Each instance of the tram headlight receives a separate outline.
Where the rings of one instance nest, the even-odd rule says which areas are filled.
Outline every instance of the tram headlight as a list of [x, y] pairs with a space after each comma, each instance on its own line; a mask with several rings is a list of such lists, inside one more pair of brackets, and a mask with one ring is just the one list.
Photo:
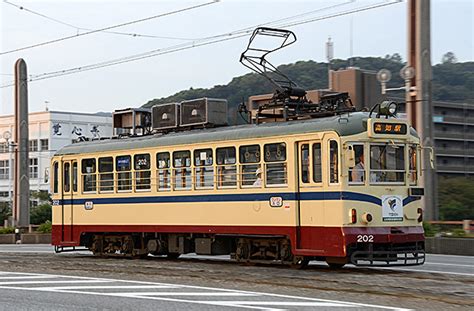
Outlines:
[[357, 213], [356, 209], [351, 209], [351, 223], [354, 224], [357, 222]]
[[393, 101], [383, 101], [379, 106], [379, 113], [380, 115], [393, 116], [397, 113], [398, 107], [397, 103]]
[[370, 223], [373, 219], [373, 218], [372, 214], [366, 212], [366, 213], [363, 214], [361, 218], [362, 218], [362, 222], [366, 224]]

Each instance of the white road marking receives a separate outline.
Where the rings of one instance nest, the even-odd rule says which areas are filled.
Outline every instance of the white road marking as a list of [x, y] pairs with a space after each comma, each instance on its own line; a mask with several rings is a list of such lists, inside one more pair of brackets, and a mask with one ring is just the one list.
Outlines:
[[13, 280], [30, 279], [47, 279], [56, 278], [46, 275], [37, 275], [33, 276], [0, 276], [0, 280]]
[[[80, 294], [85, 295], [108, 296], [142, 299], [205, 305], [214, 305], [224, 307], [231, 307], [262, 310], [269, 311], [283, 311], [286, 309], [275, 308], [271, 306], [301, 307], [306, 306], [315, 307], [372, 308], [379, 309], [403, 311], [410, 310], [400, 308], [359, 303], [305, 297], [246, 291], [196, 286], [139, 281], [98, 278], [74, 276], [31, 273], [5, 272], [0, 271], [0, 274], [7, 274], [29, 276], [47, 276], [53, 278], [62, 278], [62, 280], [50, 281], [0, 282], [0, 289], [35, 291]], [[250, 297], [258, 297], [262, 300], [249, 301], [245, 300], [231, 301], [224, 300], [220, 301], [193, 300], [168, 297], [163, 296], [184, 296], [219, 297], [231, 296]], [[140, 288], [173, 289], [173, 292], [112, 292], [84, 291], [81, 289], [125, 289], [135, 289]], [[72, 283], [79, 283], [83, 284], [90, 283], [112, 283], [115, 282], [119, 285], [92, 285], [41, 287], [15, 286], [13, 285]], [[199, 290], [198, 292], [188, 292], [180, 291], [180, 290], [192, 289]], [[125, 283], [138, 285], [120, 285]], [[72, 280], [63, 280], [68, 278]]]
[[465, 267], [469, 267], [474, 269], [474, 261], [472, 265], [459, 264], [443, 263], [438, 263], [428, 262], [423, 263], [426, 265], [439, 265], [448, 266]]

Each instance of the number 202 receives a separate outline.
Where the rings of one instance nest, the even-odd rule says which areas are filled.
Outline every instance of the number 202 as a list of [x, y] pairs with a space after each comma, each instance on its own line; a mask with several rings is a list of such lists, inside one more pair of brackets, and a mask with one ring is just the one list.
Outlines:
[[374, 238], [374, 236], [372, 235], [357, 235], [357, 242], [373, 242]]

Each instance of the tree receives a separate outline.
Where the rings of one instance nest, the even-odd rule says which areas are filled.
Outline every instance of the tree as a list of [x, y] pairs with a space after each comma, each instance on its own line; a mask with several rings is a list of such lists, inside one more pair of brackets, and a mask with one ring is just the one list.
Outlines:
[[30, 193], [30, 197], [33, 199], [37, 199], [39, 202], [38, 206], [31, 208], [30, 213], [30, 223], [36, 225], [44, 223], [47, 221], [51, 221], [52, 217], [52, 211], [50, 193], [43, 191], [35, 191]]
[[473, 178], [459, 177], [453, 178], [440, 178], [438, 187], [440, 212], [440, 218], [443, 220], [453, 220], [474, 219], [474, 182]]
[[401, 55], [398, 53], [394, 53], [390, 58], [390, 60], [394, 62], [399, 63], [401, 64], [403, 61]]
[[9, 205], [9, 202], [0, 202], [0, 226], [3, 226], [5, 220], [7, 220], [10, 215], [11, 217], [11, 209]]
[[447, 53], [443, 55], [442, 59], [442, 63], [445, 64], [452, 64], [457, 63], [457, 59], [454, 53], [452, 52], [447, 52]]

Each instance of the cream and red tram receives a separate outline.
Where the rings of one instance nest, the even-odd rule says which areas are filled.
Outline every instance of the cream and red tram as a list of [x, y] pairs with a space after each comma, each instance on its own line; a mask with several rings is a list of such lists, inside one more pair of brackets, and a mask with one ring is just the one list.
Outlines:
[[53, 242], [58, 252], [82, 245], [100, 256], [144, 256], [148, 254], [176, 257], [185, 253], [210, 254], [229, 254], [239, 262], [254, 261], [280, 262], [286, 264], [303, 264], [310, 260], [323, 260], [336, 267], [349, 263], [359, 265], [410, 265], [424, 263], [424, 240], [420, 200], [424, 190], [418, 186], [421, 172], [419, 136], [403, 119], [369, 117], [369, 113], [357, 112], [347, 114], [308, 120], [222, 127], [129, 138], [82, 142], [64, 147], [52, 158]]

